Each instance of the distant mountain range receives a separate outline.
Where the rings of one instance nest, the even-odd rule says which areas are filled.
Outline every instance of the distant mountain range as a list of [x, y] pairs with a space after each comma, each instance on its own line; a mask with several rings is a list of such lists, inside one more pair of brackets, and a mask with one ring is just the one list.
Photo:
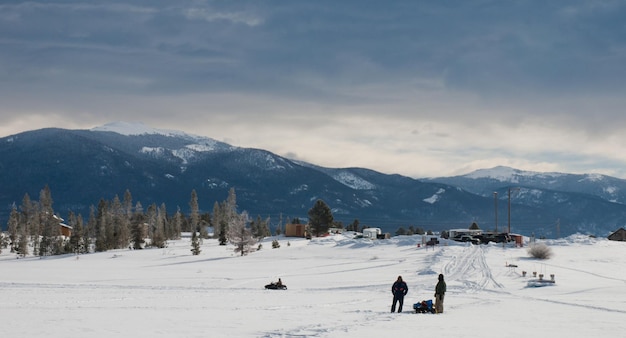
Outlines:
[[127, 189], [145, 207], [153, 203], [166, 205], [168, 212], [173, 213], [178, 207], [187, 214], [191, 191], [195, 188], [202, 212], [212, 212], [213, 205], [226, 199], [230, 188], [235, 188], [239, 210], [247, 210], [251, 216], [270, 217], [273, 224], [296, 217], [305, 219], [308, 211], [318, 198], [324, 200], [331, 208], [336, 219], [348, 224], [358, 218], [361, 225], [380, 227], [385, 231], [393, 233], [400, 227], [412, 226], [435, 231], [467, 227], [474, 221], [483, 229], [495, 230], [507, 231], [510, 223], [511, 232], [548, 237], [565, 236], [576, 232], [604, 236], [626, 224], [626, 180], [595, 174], [582, 175], [530, 172], [504, 167], [480, 170], [462, 176], [420, 179], [384, 174], [364, 168], [326, 168], [285, 158], [264, 150], [236, 147], [210, 138], [191, 135], [183, 132], [153, 129], [141, 124], [117, 122], [89, 130], [71, 130], [51, 128], [25, 132], [0, 139], [0, 223], [5, 229], [11, 207], [20, 205], [26, 192], [33, 200], [38, 200], [40, 191], [46, 184], [51, 188], [55, 211], [65, 218], [70, 210], [88, 217], [90, 206], [97, 205], [100, 199], [111, 200], [117, 194], [121, 199]]

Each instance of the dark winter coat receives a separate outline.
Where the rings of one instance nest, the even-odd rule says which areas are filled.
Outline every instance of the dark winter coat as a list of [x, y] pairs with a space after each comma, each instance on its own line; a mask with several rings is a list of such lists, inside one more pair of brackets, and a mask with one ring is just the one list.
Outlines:
[[445, 295], [446, 289], [446, 285], [445, 280], [444, 282], [442, 278], [441, 280], [439, 280], [436, 286], [435, 293], [435, 295]]
[[403, 281], [397, 281], [393, 284], [392, 288], [392, 292], [394, 296], [398, 298], [402, 298], [406, 295], [408, 291], [408, 287], [406, 283]]

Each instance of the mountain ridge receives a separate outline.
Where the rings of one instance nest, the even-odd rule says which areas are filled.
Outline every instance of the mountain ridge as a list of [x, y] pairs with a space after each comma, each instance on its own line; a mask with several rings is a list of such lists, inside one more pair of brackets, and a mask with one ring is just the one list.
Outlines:
[[424, 179], [428, 181], [457, 185], [469, 191], [485, 196], [489, 195], [504, 183], [514, 186], [554, 190], [577, 193], [585, 193], [598, 196], [610, 202], [626, 204], [626, 180], [596, 173], [573, 174], [554, 172], [542, 172], [526, 171], [503, 166], [498, 166], [490, 169], [481, 169], [459, 176], [434, 178]]
[[483, 169], [461, 176], [438, 178], [416, 179], [396, 174], [384, 174], [367, 168], [326, 168], [309, 163], [291, 160], [261, 149], [236, 147], [210, 138], [192, 135], [183, 132], [153, 129], [142, 124], [116, 123], [86, 130], [48, 128], [25, 132], [0, 139], [0, 206], [0, 222], [5, 227], [11, 207], [19, 204], [26, 192], [34, 198], [45, 185], [49, 186], [53, 195], [55, 211], [64, 216], [69, 210], [87, 216], [89, 208], [101, 199], [112, 199], [115, 195], [122, 196], [127, 189], [145, 206], [152, 203], [167, 205], [170, 214], [174, 207], [186, 212], [191, 191], [196, 189], [202, 212], [211, 212], [214, 203], [225, 199], [230, 188], [235, 188], [239, 207], [253, 215], [270, 216], [275, 225], [283, 215], [283, 222], [294, 217], [306, 218], [307, 212], [317, 199], [322, 199], [330, 206], [336, 219], [347, 225], [357, 218], [361, 225], [376, 226], [393, 233], [399, 227], [413, 226], [435, 231], [465, 227], [476, 221], [484, 229], [498, 228], [494, 214], [506, 215], [509, 189], [513, 189], [512, 231], [527, 234], [531, 232], [551, 237], [579, 232], [603, 236], [626, 223], [626, 181], [606, 176], [594, 181], [589, 176], [560, 173], [532, 173], [506, 167]]

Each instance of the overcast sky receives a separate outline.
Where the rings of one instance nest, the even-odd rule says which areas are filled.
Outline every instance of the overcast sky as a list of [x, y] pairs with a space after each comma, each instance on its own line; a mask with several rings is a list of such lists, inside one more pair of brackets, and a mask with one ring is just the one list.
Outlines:
[[476, 169], [504, 165], [526, 170], [608, 174], [626, 179], [626, 0], [506, 1], [469, 0], [449, 1], [334, 1], [199, 1], [1, 1], [0, 6], [0, 137], [46, 127], [86, 129], [114, 121], [141, 122], [154, 128], [175, 129], [220, 140], [236, 146], [262, 148], [287, 157], [329, 167], [362, 167], [419, 178], [462, 174]]

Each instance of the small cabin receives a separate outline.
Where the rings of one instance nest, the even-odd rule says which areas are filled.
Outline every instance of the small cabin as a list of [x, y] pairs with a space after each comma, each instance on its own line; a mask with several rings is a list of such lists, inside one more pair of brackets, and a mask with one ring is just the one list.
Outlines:
[[70, 226], [66, 224], [62, 223], [60, 223], [60, 229], [61, 235], [67, 237], [71, 237], [72, 232], [73, 228]]
[[285, 227], [285, 233], [284, 233], [286, 237], [305, 237], [306, 235], [306, 225], [304, 224], [286, 224]]
[[70, 226], [64, 223], [64, 219], [56, 215], [53, 215], [53, 218], [57, 221], [58, 221], [60, 229], [59, 230], [60, 234], [65, 237], [71, 237], [72, 232], [73, 228]]

